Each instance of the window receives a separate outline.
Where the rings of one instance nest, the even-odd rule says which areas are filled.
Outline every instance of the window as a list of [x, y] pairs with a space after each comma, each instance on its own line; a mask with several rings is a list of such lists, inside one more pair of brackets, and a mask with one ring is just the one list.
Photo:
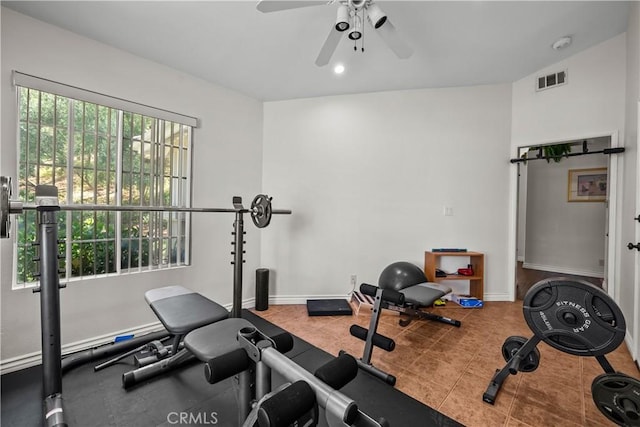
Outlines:
[[[192, 126], [152, 115], [75, 99], [34, 88], [18, 86], [19, 128], [18, 192], [20, 200], [32, 203], [35, 199], [35, 185], [52, 184], [58, 187], [60, 204], [80, 204], [185, 207], [190, 203], [190, 181]], [[60, 246], [61, 264], [66, 279], [143, 271], [189, 264], [190, 216], [183, 212], [161, 212], [63, 211], [59, 214], [60, 238], [65, 240]], [[22, 286], [36, 280], [35, 248], [31, 244], [36, 238], [36, 211], [26, 211], [17, 218], [16, 254], [17, 258], [16, 285]]]

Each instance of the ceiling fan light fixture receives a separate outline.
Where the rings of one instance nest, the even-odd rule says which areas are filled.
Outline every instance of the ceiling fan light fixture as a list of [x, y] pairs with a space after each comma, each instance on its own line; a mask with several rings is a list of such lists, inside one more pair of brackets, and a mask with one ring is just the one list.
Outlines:
[[371, 4], [367, 9], [367, 17], [371, 25], [376, 29], [380, 28], [387, 21], [387, 17], [385, 13], [381, 10], [379, 6], [375, 4]]
[[350, 8], [357, 10], [358, 10], [365, 6], [367, 2], [367, 0], [348, 0], [348, 2], [347, 2]]
[[350, 26], [349, 21], [349, 11], [347, 5], [341, 5], [338, 9], [335, 28], [338, 31], [342, 32], [348, 30]]
[[355, 14], [353, 21], [353, 28], [349, 31], [348, 38], [355, 41], [355, 40], [359, 40], [362, 36], [362, 22], [360, 18], [356, 15]]

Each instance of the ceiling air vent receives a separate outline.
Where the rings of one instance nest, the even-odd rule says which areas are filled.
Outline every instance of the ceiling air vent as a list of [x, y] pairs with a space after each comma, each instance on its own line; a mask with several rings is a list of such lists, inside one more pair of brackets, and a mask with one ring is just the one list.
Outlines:
[[539, 91], [562, 85], [567, 84], [567, 71], [563, 70], [556, 73], [549, 74], [544, 76], [537, 77], [536, 90]]

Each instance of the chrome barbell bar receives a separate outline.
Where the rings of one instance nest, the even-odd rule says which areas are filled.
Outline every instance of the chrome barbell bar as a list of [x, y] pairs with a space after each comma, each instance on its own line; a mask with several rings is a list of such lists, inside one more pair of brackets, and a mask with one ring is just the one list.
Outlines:
[[[271, 214], [291, 214], [292, 210], [280, 209], [271, 209], [271, 198], [264, 195], [259, 195], [254, 198], [251, 208], [242, 208], [241, 198], [234, 197], [234, 208], [209, 208], [187, 207], [161, 206], [123, 205], [72, 204], [66, 204], [58, 205], [61, 211], [103, 211], [126, 212], [163, 212], [206, 213], [250, 213], [254, 224], [260, 228], [266, 227], [270, 222]], [[32, 210], [37, 210], [38, 206], [42, 206], [43, 201], [36, 203], [24, 203], [20, 201], [11, 200], [12, 189], [11, 184], [11, 178], [6, 176], [0, 176], [0, 211], [1, 215], [0, 230], [0, 238], [9, 238], [11, 225], [10, 215], [21, 214], [25, 211]]]

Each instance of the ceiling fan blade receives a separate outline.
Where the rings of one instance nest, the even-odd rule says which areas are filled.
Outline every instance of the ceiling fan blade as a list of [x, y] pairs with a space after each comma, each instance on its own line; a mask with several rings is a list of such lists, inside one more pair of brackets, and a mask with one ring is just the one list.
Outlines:
[[258, 2], [256, 7], [258, 11], [265, 13], [273, 12], [290, 9], [326, 4], [329, 2], [326, 0], [322, 1], [307, 1], [301, 0], [297, 1], [291, 0], [262, 0]]
[[396, 29], [388, 19], [381, 27], [376, 30], [381, 37], [389, 47], [399, 58], [404, 59], [408, 58], [414, 53], [411, 47], [403, 41]]
[[332, 26], [331, 30], [321, 49], [315, 62], [316, 65], [320, 67], [327, 65], [336, 49], [338, 45], [343, 33], [337, 30]]

